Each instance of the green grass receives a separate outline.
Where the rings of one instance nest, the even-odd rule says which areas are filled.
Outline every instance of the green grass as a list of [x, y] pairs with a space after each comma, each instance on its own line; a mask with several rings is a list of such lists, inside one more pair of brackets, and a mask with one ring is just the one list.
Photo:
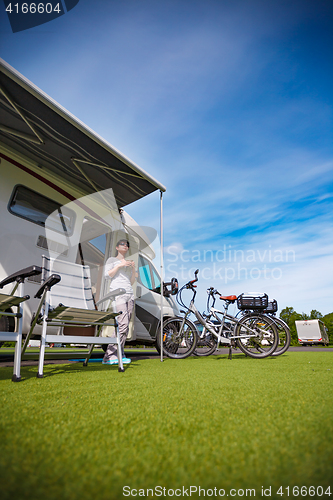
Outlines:
[[[332, 395], [333, 355], [327, 352], [289, 352], [280, 357], [255, 360], [239, 354], [228, 360], [226, 355], [180, 360], [165, 360], [162, 364], [159, 359], [135, 361], [121, 374], [116, 368], [92, 363], [86, 369], [80, 364], [47, 365], [44, 379], [36, 379], [37, 367], [22, 367], [22, 383], [11, 383], [12, 368], [0, 368], [1, 411], [0, 444], [0, 490], [2, 499], [64, 500], [89, 499], [107, 500], [123, 498], [123, 487], [127, 485], [138, 490], [160, 486], [170, 489], [195, 487], [225, 489], [227, 495], [230, 489], [256, 489], [256, 497], [261, 497], [261, 488], [273, 487], [271, 498], [287, 498], [276, 494], [279, 486], [328, 486], [333, 475]], [[321, 497], [329, 500], [328, 494]]]

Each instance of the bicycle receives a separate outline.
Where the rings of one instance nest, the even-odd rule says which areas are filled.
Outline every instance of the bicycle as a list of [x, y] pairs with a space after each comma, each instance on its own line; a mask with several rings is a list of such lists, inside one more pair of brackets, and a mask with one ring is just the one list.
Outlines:
[[[196, 288], [197, 277], [199, 270], [195, 270], [195, 279], [188, 282], [180, 289], [176, 298], [178, 303], [187, 311], [181, 311], [185, 316], [170, 318], [163, 324], [163, 352], [168, 356], [174, 358], [184, 358], [193, 353], [200, 355], [205, 355], [201, 349], [206, 348], [210, 354], [215, 351], [219, 343], [229, 345], [230, 349], [237, 346], [248, 356], [256, 358], [263, 358], [270, 355], [276, 349], [278, 341], [277, 331], [272, 320], [260, 313], [245, 314], [240, 320], [227, 314], [229, 305], [237, 300], [236, 296], [222, 297], [217, 290], [210, 289], [211, 296], [215, 299], [215, 295], [219, 294], [221, 299], [225, 301], [225, 311], [220, 311], [211, 307], [208, 315], [205, 319], [195, 306]], [[191, 289], [193, 295], [188, 308], [182, 300], [182, 293], [184, 289]], [[203, 333], [199, 336], [195, 325], [187, 318], [192, 312], [203, 327]], [[217, 326], [211, 319], [212, 315], [215, 319]], [[222, 313], [222, 319], [217, 315]]]
[[[247, 307], [251, 306], [254, 310], [250, 312], [244, 309], [242, 319], [230, 315], [227, 313], [229, 305], [240, 299], [234, 295], [223, 296], [215, 289], [212, 287], [207, 290], [208, 296], [207, 306], [208, 314], [201, 315], [198, 311], [192, 310], [195, 314], [198, 321], [203, 327], [202, 331], [199, 336], [196, 348], [194, 354], [198, 356], [207, 356], [214, 353], [220, 343], [229, 345], [229, 357], [231, 358], [232, 347], [239, 347], [242, 352], [247, 355], [254, 358], [263, 358], [272, 354], [275, 350], [278, 344], [279, 339], [277, 329], [272, 319], [261, 312], [259, 309], [267, 306], [268, 298], [266, 294], [255, 297], [243, 297], [243, 307]], [[224, 301], [224, 310], [221, 311], [215, 308], [216, 296]], [[213, 301], [211, 306], [209, 305], [211, 300]]]
[[[198, 336], [196, 327], [188, 318], [190, 313], [189, 311], [182, 317], [177, 316], [167, 319], [163, 324], [163, 353], [170, 358], [179, 359], [183, 359], [189, 356], [194, 352], [197, 342]], [[179, 304], [184, 305], [181, 296], [184, 289], [191, 289], [193, 292], [192, 302], [194, 303], [196, 292], [194, 283], [198, 280], [195, 275], [195, 279], [190, 281], [184, 285], [178, 292], [176, 299]], [[159, 353], [161, 348], [159, 335], [156, 336], [157, 348]]]

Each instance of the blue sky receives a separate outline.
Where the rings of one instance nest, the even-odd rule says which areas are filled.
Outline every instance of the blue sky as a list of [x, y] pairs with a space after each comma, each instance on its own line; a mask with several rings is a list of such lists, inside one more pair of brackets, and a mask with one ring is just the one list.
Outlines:
[[[333, 159], [332, 142], [333, 6], [332, 1], [234, 0], [151, 1], [147, 0], [80, 0], [77, 6], [60, 18], [38, 27], [13, 34], [3, 9], [0, 27], [1, 56], [11, 65], [132, 160], [168, 187], [164, 199], [164, 253], [166, 277], [177, 275], [181, 284], [188, 279], [195, 268], [199, 268], [199, 307], [205, 308], [205, 289], [213, 285], [226, 295], [250, 291], [265, 291], [283, 307], [292, 306], [299, 312], [317, 309], [324, 314], [333, 311], [332, 212]], [[128, 207], [128, 212], [141, 224], [159, 228], [159, 197], [156, 193]]]

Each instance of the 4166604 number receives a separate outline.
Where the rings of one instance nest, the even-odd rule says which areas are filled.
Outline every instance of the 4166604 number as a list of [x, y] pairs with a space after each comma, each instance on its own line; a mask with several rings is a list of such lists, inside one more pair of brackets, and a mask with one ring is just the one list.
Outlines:
[[332, 495], [330, 486], [326, 487], [318, 486], [304, 486], [298, 487], [300, 486], [288, 487], [290, 486], [284, 487], [280, 486], [276, 494], [281, 496], [285, 496], [289, 497], [290, 496], [297, 497], [299, 496], [303, 497], [307, 496], [314, 497], [330, 496]]
[[23, 3], [20, 5], [17, 3], [15, 4], [9, 3], [7, 7], [6, 6], [6, 11], [11, 14], [14, 13], [19, 14], [41, 14], [45, 13], [50, 14], [53, 12], [55, 12], [59, 14], [62, 13], [62, 8], [58, 2], [54, 7], [52, 3]]

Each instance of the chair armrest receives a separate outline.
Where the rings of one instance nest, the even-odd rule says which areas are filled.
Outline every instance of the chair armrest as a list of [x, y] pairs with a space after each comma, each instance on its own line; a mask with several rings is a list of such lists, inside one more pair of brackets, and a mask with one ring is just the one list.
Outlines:
[[53, 286], [61, 281], [61, 277], [60, 276], [56, 274], [52, 274], [44, 283], [39, 289], [34, 297], [35, 298], [41, 298], [45, 290], [50, 290], [52, 286]]
[[96, 306], [108, 300], [113, 299], [117, 296], [120, 295], [122, 295], [126, 293], [126, 290], [122, 288], [119, 288], [109, 293], [103, 297], [103, 298], [96, 302]]
[[29, 267], [24, 269], [16, 272], [6, 278], [0, 282], [0, 288], [2, 288], [6, 285], [11, 283], [15, 281], [22, 282], [24, 282], [25, 278], [41, 274], [42, 270], [39, 266], [31, 266]]

